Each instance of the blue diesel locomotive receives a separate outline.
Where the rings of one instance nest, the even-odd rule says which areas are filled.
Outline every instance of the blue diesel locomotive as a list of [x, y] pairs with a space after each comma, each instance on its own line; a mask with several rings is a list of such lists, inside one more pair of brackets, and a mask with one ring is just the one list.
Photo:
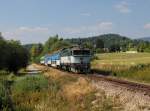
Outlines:
[[72, 47], [68, 48], [65, 48], [56, 52], [52, 54], [48, 54], [42, 57], [41, 56], [41, 60], [40, 63], [46, 65], [58, 68], [69, 71], [77, 73], [89, 73], [90, 71], [90, 66], [91, 54], [90, 50], [86, 48], [76, 47]]

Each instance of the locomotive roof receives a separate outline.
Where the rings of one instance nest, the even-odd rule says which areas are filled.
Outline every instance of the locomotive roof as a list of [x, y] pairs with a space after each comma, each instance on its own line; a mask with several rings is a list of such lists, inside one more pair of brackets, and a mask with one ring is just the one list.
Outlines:
[[75, 50], [88, 50], [90, 49], [78, 46], [74, 46], [67, 48], [63, 48], [62, 50], [68, 49]]
[[74, 50], [90, 50], [88, 48], [76, 47], [74, 47], [70, 49]]
[[49, 53], [44, 56], [45, 57], [58, 55], [62, 52], [61, 51], [68, 49], [73, 50], [90, 50], [90, 49], [78, 46], [71, 46], [73, 47], [66, 48], [60, 49], [62, 50], [54, 51], [53, 53]]

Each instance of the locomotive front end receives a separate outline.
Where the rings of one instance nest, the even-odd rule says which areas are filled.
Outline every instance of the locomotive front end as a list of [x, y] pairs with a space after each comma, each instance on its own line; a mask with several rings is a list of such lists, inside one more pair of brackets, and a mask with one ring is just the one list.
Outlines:
[[75, 72], [88, 73], [90, 72], [90, 66], [91, 54], [89, 49], [83, 48], [73, 48], [72, 51], [72, 55], [70, 59], [71, 59], [71, 67], [72, 69], [71, 70]]

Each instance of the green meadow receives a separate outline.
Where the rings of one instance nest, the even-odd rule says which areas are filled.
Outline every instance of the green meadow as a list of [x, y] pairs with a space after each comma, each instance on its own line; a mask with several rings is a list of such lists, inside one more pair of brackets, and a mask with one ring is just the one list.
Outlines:
[[118, 77], [132, 80], [136, 81], [145, 82], [150, 82], [150, 53], [106, 53], [104, 54], [96, 54], [96, 56], [94, 60], [93, 60], [91, 64], [92, 64], [92, 69], [102, 72], [107, 72], [114, 76]]

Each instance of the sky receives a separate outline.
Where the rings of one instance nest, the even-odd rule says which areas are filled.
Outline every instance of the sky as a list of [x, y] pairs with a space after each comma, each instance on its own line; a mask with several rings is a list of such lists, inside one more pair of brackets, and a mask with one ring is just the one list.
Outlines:
[[133, 38], [150, 37], [150, 0], [0, 0], [0, 31], [5, 39], [11, 39], [20, 40], [22, 44], [32, 43], [45, 42], [49, 37], [57, 34], [61, 37], [66, 38], [75, 38], [75, 37], [79, 38], [92, 36], [110, 33], [114, 33], [129, 37], [135, 39]]

